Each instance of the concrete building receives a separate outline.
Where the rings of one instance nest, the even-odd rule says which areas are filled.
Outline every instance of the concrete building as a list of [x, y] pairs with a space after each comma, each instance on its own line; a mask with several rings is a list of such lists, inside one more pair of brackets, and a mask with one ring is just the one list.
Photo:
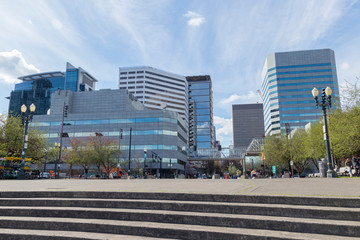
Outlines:
[[[162, 158], [161, 168], [164, 175], [169, 177], [172, 173], [176, 174], [183, 173], [187, 158], [186, 154], [183, 150], [187, 143], [186, 123], [177, 113], [165, 110], [152, 110], [148, 109], [131, 94], [126, 90], [106, 90], [81, 92], [65, 91], [59, 90], [52, 94], [51, 111], [49, 115], [41, 115], [35, 116], [31, 127], [37, 127], [45, 136], [51, 145], [55, 142], [59, 142], [62, 123], [63, 110], [64, 102], [68, 107], [68, 112], [63, 125], [63, 147], [69, 146], [69, 140], [75, 138], [85, 139], [91, 136], [102, 136], [107, 137], [120, 144], [121, 153], [119, 162], [126, 171], [128, 167], [130, 139], [131, 139], [131, 148], [130, 155], [131, 169], [144, 168], [144, 149], [146, 149], [148, 154], [146, 170], [154, 172], [160, 168], [160, 163], [152, 161], [151, 157], [152, 151]], [[124, 138], [120, 139], [121, 131]]]
[[189, 87], [189, 147], [193, 149], [209, 149], [214, 147], [215, 143], [215, 130], [213, 120], [213, 105], [212, 88], [212, 84], [211, 79], [209, 75], [204, 75], [200, 76], [190, 76], [186, 77]]
[[147, 66], [141, 66], [137, 67], [129, 67], [119, 68], [119, 89], [127, 90], [131, 93], [142, 103], [149, 109], [164, 109], [176, 112], [184, 119], [187, 124], [188, 120], [188, 86], [185, 77]]
[[312, 50], [276, 53], [270, 54], [266, 59], [262, 73], [262, 93], [264, 100], [264, 123], [266, 135], [285, 134], [285, 123], [290, 124], [290, 128], [304, 127], [309, 122], [316, 122], [321, 116], [321, 111], [315, 107], [315, 103], [311, 91], [315, 86], [320, 91], [328, 86], [333, 90], [332, 100], [337, 103], [332, 106], [335, 108], [340, 106], [339, 97], [339, 92], [334, 51], [330, 49], [321, 49], [319, 50]]
[[50, 108], [51, 100], [51, 94], [59, 89], [64, 90], [70, 90], [75, 92], [82, 91], [90, 91], [95, 89], [95, 83], [97, 80], [84, 70], [81, 67], [77, 68], [67, 62], [65, 72], [58, 71], [34, 74], [20, 77], [18, 78], [23, 81], [15, 85], [15, 90], [11, 92], [9, 99], [10, 99], [9, 106], [9, 113], [15, 116], [20, 114], [20, 107], [24, 104], [29, 107], [33, 102], [36, 106], [35, 115], [39, 115], [46, 114]]
[[263, 104], [239, 104], [235, 105], [232, 105], [233, 132], [233, 139], [234, 147], [239, 148], [247, 148], [251, 142], [255, 138], [262, 138], [264, 135], [264, 125], [263, 108]]

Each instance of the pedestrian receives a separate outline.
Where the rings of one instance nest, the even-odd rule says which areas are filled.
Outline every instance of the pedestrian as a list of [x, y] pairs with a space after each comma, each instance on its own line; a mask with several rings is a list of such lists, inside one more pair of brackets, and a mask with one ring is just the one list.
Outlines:
[[352, 168], [352, 163], [350, 159], [348, 158], [347, 157], [345, 164], [346, 167], [349, 172], [350, 177], [352, 177], [353, 176], [351, 166]]
[[353, 157], [352, 161], [355, 171], [355, 176], [359, 177], [359, 158], [356, 158], [354, 154]]
[[88, 171], [88, 167], [89, 166], [85, 165], [84, 172], [84, 179], [87, 179]]

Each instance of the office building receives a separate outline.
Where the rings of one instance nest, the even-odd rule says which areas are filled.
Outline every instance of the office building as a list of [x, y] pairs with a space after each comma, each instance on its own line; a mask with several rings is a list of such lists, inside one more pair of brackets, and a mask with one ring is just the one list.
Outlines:
[[20, 77], [18, 78], [23, 81], [15, 85], [15, 90], [10, 93], [9, 113], [15, 116], [20, 114], [20, 107], [24, 104], [28, 106], [34, 103], [36, 107], [35, 115], [39, 115], [46, 114], [50, 108], [51, 100], [51, 94], [58, 90], [70, 90], [74, 92], [83, 91], [90, 91], [95, 89], [95, 83], [97, 80], [84, 70], [81, 68], [76, 68], [69, 63], [67, 63], [65, 72], [58, 71], [34, 74]]
[[198, 149], [209, 149], [214, 147], [215, 142], [215, 138], [213, 118], [213, 107], [212, 88], [212, 84], [211, 79], [209, 75], [203, 75], [201, 76], [190, 76], [186, 77], [189, 87], [189, 147], [195, 150]]
[[[148, 156], [146, 169], [154, 174], [160, 167], [160, 163], [151, 160], [152, 151], [162, 158], [161, 168], [164, 176], [168, 177], [173, 173], [176, 175], [184, 172], [187, 156], [185, 151], [183, 151], [187, 143], [187, 135], [185, 125], [185, 121], [175, 112], [164, 110], [151, 110], [146, 108], [130, 93], [126, 90], [107, 90], [78, 92], [59, 90], [52, 94], [51, 107], [51, 111], [49, 115], [35, 115], [31, 126], [36, 127], [41, 131], [52, 146], [54, 142], [60, 142], [60, 138], [61, 126], [63, 126], [63, 147], [69, 146], [69, 140], [75, 138], [86, 139], [91, 136], [103, 136], [111, 139], [117, 143], [120, 141], [120, 148], [122, 152], [119, 161], [124, 170], [128, 170], [128, 160], [131, 159], [130, 165], [131, 170], [138, 168], [144, 168], [144, 149], [148, 151]], [[67, 116], [62, 125], [63, 108], [64, 102], [68, 105]], [[121, 131], [124, 138], [120, 139]], [[129, 147], [131, 144], [131, 150], [129, 153]]]
[[263, 108], [263, 104], [257, 104], [240, 104], [232, 105], [233, 134], [233, 141], [234, 147], [239, 148], [246, 148], [250, 145], [251, 141], [255, 138], [262, 138], [264, 135], [264, 125]]
[[149, 109], [164, 109], [176, 112], [184, 119], [187, 124], [188, 120], [188, 86], [185, 77], [147, 66], [141, 66], [139, 67], [133, 67], [119, 68], [119, 89], [123, 90], [127, 90], [131, 93], [142, 103]]
[[266, 59], [262, 73], [262, 93], [264, 100], [264, 117], [265, 135], [285, 134], [285, 123], [289, 124], [291, 129], [299, 127], [303, 128], [307, 123], [318, 121], [322, 114], [320, 110], [316, 109], [314, 99], [311, 92], [315, 86], [320, 91], [328, 86], [333, 90], [332, 98], [334, 103], [333, 108], [339, 107], [339, 92], [334, 51], [330, 49], [322, 49], [318, 50], [312, 50], [274, 53], [269, 55]]

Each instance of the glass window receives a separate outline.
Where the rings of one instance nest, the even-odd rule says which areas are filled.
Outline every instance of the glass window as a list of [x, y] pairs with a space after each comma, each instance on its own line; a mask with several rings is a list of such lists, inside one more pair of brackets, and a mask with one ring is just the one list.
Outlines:
[[210, 122], [197, 122], [197, 128], [210, 128]]
[[197, 142], [197, 147], [200, 148], [211, 148], [211, 142]]
[[196, 102], [196, 105], [195, 103], [196, 108], [210, 108], [210, 103], [208, 102]]
[[189, 86], [190, 90], [197, 89], [202, 89], [206, 88], [208, 89], [210, 88], [209, 83], [191, 83]]
[[211, 138], [210, 135], [205, 135], [203, 136], [197, 136], [196, 138], [198, 142], [200, 141], [204, 141], [211, 142]]
[[208, 108], [206, 109], [196, 109], [196, 114], [199, 115], [207, 115], [205, 114], [210, 115], [210, 109]]
[[210, 115], [197, 115], [196, 118], [197, 121], [206, 121], [210, 122]]
[[209, 95], [209, 89], [203, 89], [199, 90], [191, 90], [191, 92], [189, 93], [191, 96], [202, 95]]
[[205, 96], [191, 96], [190, 99], [192, 99], [196, 101], [196, 102], [199, 101], [210, 101], [209, 95]]
[[200, 135], [209, 135], [210, 133], [210, 129], [206, 128], [197, 128], [197, 134]]

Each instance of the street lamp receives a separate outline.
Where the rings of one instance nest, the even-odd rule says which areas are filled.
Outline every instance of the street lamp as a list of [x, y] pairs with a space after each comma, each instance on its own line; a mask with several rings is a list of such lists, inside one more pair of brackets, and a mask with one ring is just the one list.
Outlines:
[[27, 133], [28, 129], [28, 124], [31, 122], [36, 108], [34, 104], [32, 103], [30, 106], [30, 114], [27, 112], [27, 108], [25, 104], [24, 103], [21, 107], [21, 113], [22, 123], [25, 129], [24, 130], [24, 137], [23, 144], [22, 157], [21, 162], [19, 175], [19, 179], [25, 179], [25, 174], [24, 170], [25, 164], [25, 153], [27, 146], [28, 137]]
[[146, 162], [147, 154], [147, 150], [145, 147], [144, 152], [144, 167], [143, 174], [145, 178], [146, 175]]
[[330, 87], [326, 87], [326, 89], [322, 89], [322, 97], [319, 103], [318, 98], [318, 96], [319, 92], [317, 88], [314, 87], [313, 91], [312, 89], [312, 94], [315, 100], [316, 105], [317, 109], [320, 106], [323, 112], [323, 116], [324, 126], [323, 130], [324, 132], [324, 139], [326, 143], [327, 159], [328, 170], [327, 171], [327, 178], [330, 178], [335, 177], [335, 174], [332, 167], [331, 158], [328, 129], [326, 111], [327, 107], [331, 108], [331, 97], [332, 91]]
[[59, 161], [60, 163], [61, 153], [60, 151], [61, 147], [61, 143], [59, 143], [55, 142], [54, 144], [55, 148], [59, 148], [59, 156], [57, 157], [56, 158], [54, 167], [55, 179], [58, 178], [58, 172], [57, 174], [58, 170], [57, 172], [58, 166]]

